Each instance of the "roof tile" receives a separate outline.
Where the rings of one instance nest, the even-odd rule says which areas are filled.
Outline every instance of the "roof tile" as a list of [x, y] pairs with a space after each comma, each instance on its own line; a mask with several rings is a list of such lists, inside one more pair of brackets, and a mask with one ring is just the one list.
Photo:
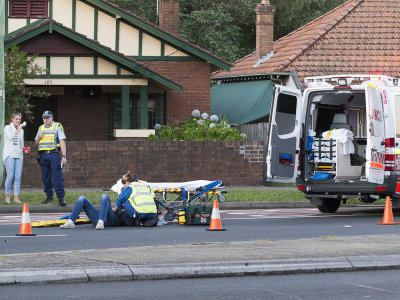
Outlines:
[[333, 10], [278, 40], [274, 42], [274, 55], [256, 67], [252, 66], [256, 63], [256, 56], [254, 52], [237, 61], [230, 72], [222, 71], [213, 73], [213, 78], [279, 72], [288, 72], [292, 69], [296, 70], [300, 77], [339, 73], [363, 73], [376, 72], [398, 77], [400, 76], [400, 23], [398, 19], [400, 12], [400, 1], [394, 0], [350, 0]]

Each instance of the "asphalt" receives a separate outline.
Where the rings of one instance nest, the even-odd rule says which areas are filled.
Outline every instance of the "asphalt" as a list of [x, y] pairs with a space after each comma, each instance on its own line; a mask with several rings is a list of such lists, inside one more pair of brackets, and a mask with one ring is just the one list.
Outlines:
[[[400, 268], [400, 255], [398, 249], [400, 235], [369, 235], [367, 236], [337, 237], [326, 237], [307, 239], [279, 240], [261, 240], [244, 242], [200, 243], [138, 247], [82, 250], [38, 253], [0, 255], [0, 285], [39, 283], [49, 283], [113, 281], [211, 277], [304, 273], [350, 271]], [[239, 209], [253, 208], [310, 207], [308, 202], [278, 202], [244, 203], [238, 204], [224, 203], [220, 205], [220, 209], [234, 209], [232, 205]], [[29, 206], [31, 212], [49, 212], [70, 211], [71, 207], [61, 208], [55, 205]], [[0, 212], [6, 213], [5, 209], [15, 206], [0, 206]], [[210, 235], [224, 234], [215, 230]], [[36, 237], [17, 237], [28, 239]], [[16, 206], [19, 212], [22, 207]]]

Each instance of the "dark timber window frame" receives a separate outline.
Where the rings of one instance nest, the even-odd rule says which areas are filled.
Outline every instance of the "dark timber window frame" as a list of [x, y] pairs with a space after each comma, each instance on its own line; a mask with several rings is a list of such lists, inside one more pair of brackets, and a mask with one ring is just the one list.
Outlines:
[[47, 18], [49, 14], [48, 11], [48, 4], [49, 0], [9, 0], [9, 13], [8, 18], [31, 18], [36, 19], [43, 18]]

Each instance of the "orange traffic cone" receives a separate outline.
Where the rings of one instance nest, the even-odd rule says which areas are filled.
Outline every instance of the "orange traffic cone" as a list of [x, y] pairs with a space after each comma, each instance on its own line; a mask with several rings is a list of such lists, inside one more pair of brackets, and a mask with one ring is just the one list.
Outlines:
[[20, 229], [20, 233], [15, 235], [19, 236], [33, 236], [37, 235], [32, 233], [32, 228], [31, 226], [29, 213], [28, 204], [24, 203], [23, 206], [22, 216], [21, 220]]
[[205, 230], [209, 231], [223, 231], [227, 230], [222, 228], [222, 227], [219, 210], [218, 201], [219, 200], [215, 199], [213, 204], [212, 215], [211, 214], [210, 228]]
[[400, 223], [396, 222], [394, 222], [392, 209], [391, 205], [391, 201], [389, 196], [386, 197], [386, 202], [384, 211], [383, 220], [380, 224], [379, 222], [376, 224], [381, 225], [395, 225], [400, 224]]

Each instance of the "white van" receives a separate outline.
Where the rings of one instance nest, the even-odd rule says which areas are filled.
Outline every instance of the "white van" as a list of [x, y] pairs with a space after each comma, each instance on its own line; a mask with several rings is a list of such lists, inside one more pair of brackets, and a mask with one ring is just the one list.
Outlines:
[[274, 98], [271, 107], [268, 145], [266, 158], [267, 168], [267, 181], [278, 182], [296, 182], [297, 187], [321, 212], [332, 213], [337, 211], [341, 202], [345, 203], [348, 198], [357, 198], [366, 203], [371, 203], [380, 198], [391, 195], [394, 207], [400, 199], [400, 89], [399, 79], [381, 75], [331, 75], [333, 76], [306, 77], [305, 82], [308, 87], [301, 96], [301, 91], [292, 88], [276, 85]]

